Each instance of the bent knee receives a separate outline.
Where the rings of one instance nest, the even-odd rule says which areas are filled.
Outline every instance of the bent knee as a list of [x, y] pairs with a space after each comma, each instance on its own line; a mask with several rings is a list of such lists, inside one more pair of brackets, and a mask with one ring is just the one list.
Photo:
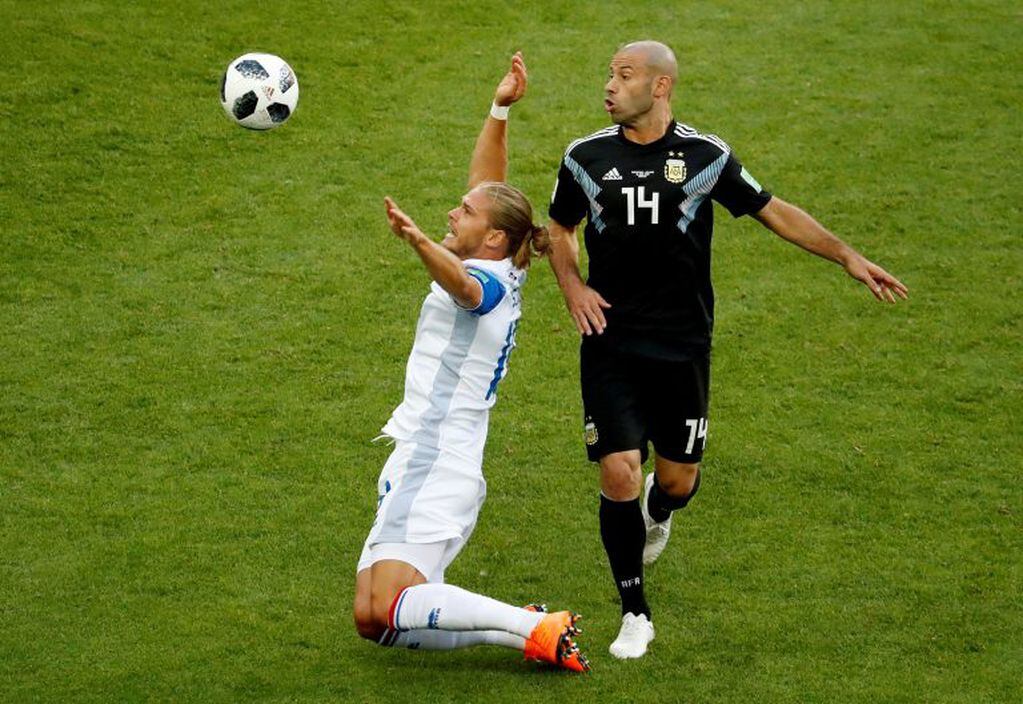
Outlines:
[[387, 612], [380, 613], [374, 606], [373, 600], [367, 598], [358, 600], [355, 605], [353, 611], [354, 622], [357, 632], [361, 637], [375, 642], [379, 641], [388, 627]]
[[688, 496], [694, 493], [698, 485], [699, 469], [699, 464], [674, 464], [670, 471], [657, 471], [657, 483], [664, 492], [670, 496], [679, 498]]
[[387, 629], [386, 619], [381, 622], [370, 609], [356, 609], [354, 619], [356, 630], [361, 638], [378, 642]]
[[639, 495], [642, 484], [642, 472], [637, 451], [634, 458], [631, 453], [617, 453], [606, 457], [601, 460], [601, 489], [608, 498], [617, 501], [631, 500]]
[[370, 616], [371, 620], [382, 628], [388, 628], [390, 621], [390, 613], [391, 607], [400, 591], [393, 594], [389, 590], [381, 592], [375, 592], [370, 601]]

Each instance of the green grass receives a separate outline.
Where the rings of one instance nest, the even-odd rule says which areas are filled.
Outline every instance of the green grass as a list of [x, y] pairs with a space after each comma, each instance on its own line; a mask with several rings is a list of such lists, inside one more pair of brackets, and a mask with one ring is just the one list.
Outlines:
[[[809, 702], [1016, 702], [1023, 673], [1023, 527], [1020, 284], [1021, 14], [1011, 2], [685, 3], [220, 3], [0, 2], [6, 39], [4, 100], [0, 102], [0, 360], [0, 701], [492, 701]], [[584, 612], [594, 672], [586, 678], [538, 671], [506, 651], [482, 649], [446, 654], [383, 650], [359, 640], [350, 623], [354, 565], [375, 505], [375, 480], [387, 450], [368, 444], [401, 396], [404, 362], [427, 281], [416, 259], [383, 226], [381, 196], [391, 194], [431, 232], [462, 193], [469, 150], [507, 56], [521, 47], [530, 65], [531, 91], [512, 116], [512, 180], [543, 205], [566, 143], [606, 123], [599, 102], [606, 63], [618, 42], [649, 35], [673, 44], [683, 61], [676, 115], [729, 141], [766, 188], [804, 207], [911, 286], [910, 303], [880, 306], [839, 270], [720, 210], [714, 259], [719, 308], [705, 486], [648, 579], [659, 634], [647, 659], [622, 665], [606, 654], [617, 625], [615, 597], [597, 534], [595, 470], [583, 460], [575, 336], [546, 263], [531, 275], [519, 346], [492, 419], [486, 466], [491, 492], [475, 537], [447, 574], [453, 583], [516, 603], [538, 599]], [[299, 73], [303, 100], [289, 125], [257, 135], [231, 126], [216, 103], [218, 76], [230, 58], [251, 49], [281, 53]]]

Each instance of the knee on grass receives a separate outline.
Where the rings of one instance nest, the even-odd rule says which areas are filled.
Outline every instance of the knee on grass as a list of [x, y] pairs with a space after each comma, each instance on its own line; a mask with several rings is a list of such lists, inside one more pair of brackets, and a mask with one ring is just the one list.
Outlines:
[[380, 595], [374, 594], [372, 598], [361, 600], [355, 604], [353, 613], [355, 626], [358, 633], [362, 638], [378, 642], [389, 627], [389, 611], [395, 595]]
[[362, 638], [378, 642], [387, 629], [386, 619], [382, 624], [374, 615], [370, 608], [361, 608], [357, 606], [354, 611], [354, 621], [357, 632]]

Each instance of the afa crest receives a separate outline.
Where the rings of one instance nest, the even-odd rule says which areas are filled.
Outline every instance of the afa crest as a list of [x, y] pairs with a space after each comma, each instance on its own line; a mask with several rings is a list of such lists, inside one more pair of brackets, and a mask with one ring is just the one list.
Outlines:
[[590, 446], [595, 445], [598, 440], [598, 432], [596, 426], [591, 420], [587, 419], [584, 429], [584, 433], [585, 443]]
[[671, 183], [679, 184], [685, 181], [687, 173], [685, 162], [682, 158], [683, 156], [682, 152], [669, 152], [664, 168], [665, 179]]

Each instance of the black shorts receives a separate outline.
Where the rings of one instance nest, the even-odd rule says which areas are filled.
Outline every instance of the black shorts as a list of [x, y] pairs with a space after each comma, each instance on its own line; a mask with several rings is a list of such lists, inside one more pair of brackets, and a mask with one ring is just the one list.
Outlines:
[[706, 441], [710, 372], [709, 353], [684, 361], [665, 361], [623, 354], [605, 345], [583, 342], [580, 355], [581, 382], [584, 411], [584, 435], [589, 460], [595, 462], [609, 453], [639, 449], [644, 463], [648, 456], [648, 441], [652, 443], [658, 455], [673, 462], [694, 463], [701, 461]]

